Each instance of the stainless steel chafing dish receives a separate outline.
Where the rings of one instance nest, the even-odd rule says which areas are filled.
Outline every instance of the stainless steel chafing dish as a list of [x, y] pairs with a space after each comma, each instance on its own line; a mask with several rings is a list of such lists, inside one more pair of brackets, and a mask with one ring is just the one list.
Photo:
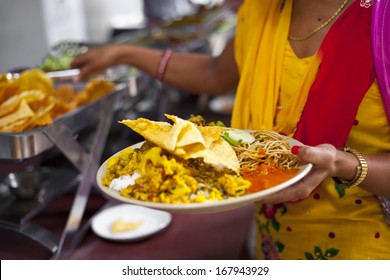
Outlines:
[[[52, 125], [38, 128], [22, 132], [14, 133], [0, 133], [0, 160], [23, 160], [38, 155], [56, 145], [47, 136], [48, 131], [54, 131], [58, 130], [58, 134], [62, 133], [64, 129], [68, 133], [73, 135], [97, 121], [101, 112], [101, 109], [104, 104], [112, 99], [117, 97], [119, 93], [125, 91], [127, 86], [121, 83], [116, 85], [115, 89], [106, 95], [95, 101], [83, 106], [77, 108], [56, 119]], [[75, 87], [80, 88], [84, 86], [84, 84], [74, 84]]]

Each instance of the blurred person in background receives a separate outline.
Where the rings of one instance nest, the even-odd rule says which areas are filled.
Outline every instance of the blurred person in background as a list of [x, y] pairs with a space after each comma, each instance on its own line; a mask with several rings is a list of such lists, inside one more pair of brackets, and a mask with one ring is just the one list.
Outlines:
[[390, 227], [386, 220], [387, 200], [390, 196], [390, 104], [389, 87], [383, 81], [390, 81], [389, 72], [377, 66], [378, 50], [383, 55], [389, 55], [390, 42], [381, 42], [380, 46], [375, 45], [375, 36], [380, 33], [389, 39], [389, 29], [374, 23], [378, 16], [389, 15], [388, 1], [350, 0], [245, 0], [238, 11], [236, 35], [217, 58], [205, 54], [165, 51], [129, 45], [111, 45], [91, 50], [75, 59], [71, 65], [81, 70], [79, 79], [84, 79], [117, 64], [131, 65], [167, 83], [185, 91], [195, 93], [206, 93], [212, 96], [222, 95], [237, 87], [236, 99], [231, 122], [232, 126], [243, 129], [266, 129], [290, 136], [302, 142], [303, 146], [293, 146], [292, 151], [304, 162], [311, 162], [314, 167], [308, 175], [292, 186], [260, 202], [256, 210], [257, 215], [256, 258], [265, 259], [390, 259]]

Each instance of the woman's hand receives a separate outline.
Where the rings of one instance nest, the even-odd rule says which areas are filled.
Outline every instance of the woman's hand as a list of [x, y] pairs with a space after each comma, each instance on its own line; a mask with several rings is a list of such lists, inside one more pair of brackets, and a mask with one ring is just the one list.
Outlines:
[[288, 201], [296, 201], [307, 198], [312, 192], [325, 178], [334, 176], [337, 168], [340, 152], [333, 146], [329, 144], [323, 144], [315, 147], [305, 146], [294, 146], [292, 150], [300, 159], [303, 163], [312, 163], [314, 168], [302, 179], [293, 185], [259, 202], [262, 203], [276, 204]]
[[90, 76], [102, 73], [108, 68], [114, 65], [119, 64], [118, 60], [123, 46], [119, 45], [109, 45], [101, 47], [91, 49], [85, 53], [78, 56], [71, 62], [71, 67], [80, 69], [80, 73], [77, 80], [84, 80]]

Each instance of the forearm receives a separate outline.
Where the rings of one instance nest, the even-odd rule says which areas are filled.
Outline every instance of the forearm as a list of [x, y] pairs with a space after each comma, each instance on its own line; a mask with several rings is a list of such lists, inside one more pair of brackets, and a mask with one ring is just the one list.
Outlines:
[[[217, 95], [226, 93], [237, 86], [239, 78], [237, 67], [234, 58], [234, 45], [232, 40], [227, 45], [223, 52], [217, 58], [206, 54], [177, 52], [170, 56], [164, 69], [164, 81], [184, 91], [195, 93], [203, 93], [211, 95]], [[115, 44], [92, 49], [85, 53], [75, 58], [71, 63], [71, 67], [80, 69], [79, 79], [83, 80], [95, 74], [103, 72], [111, 66], [124, 64], [131, 65], [152, 76], [156, 76], [164, 51], [139, 46], [120, 44]]]
[[[390, 198], [390, 154], [383, 155], [362, 155], [367, 162], [368, 166], [368, 171], [367, 175], [364, 180], [359, 186], [360, 187], [368, 191], [377, 195], [382, 196], [386, 198]], [[340, 151], [338, 151], [338, 158], [336, 164], [335, 172], [333, 176], [341, 178], [348, 180], [352, 179], [356, 173], [357, 167], [359, 163], [356, 157], [352, 154]]]
[[382, 196], [386, 198], [390, 198], [390, 155], [388, 154], [386, 155], [364, 155], [364, 159], [365, 158], [368, 164], [368, 171], [367, 175], [365, 179], [360, 186], [362, 188], [375, 194]]
[[[205, 54], [177, 52], [173, 53], [170, 58], [165, 69], [164, 78], [165, 82], [185, 91], [195, 93], [204, 93], [212, 95], [217, 95], [225, 93], [235, 87], [238, 82], [238, 76], [235, 64], [227, 60], [231, 59], [234, 63], [232, 50], [227, 50], [224, 57], [215, 58]], [[159, 50], [127, 45], [119, 46], [115, 64], [126, 64], [131, 65], [152, 76], [155, 76], [164, 51]]]

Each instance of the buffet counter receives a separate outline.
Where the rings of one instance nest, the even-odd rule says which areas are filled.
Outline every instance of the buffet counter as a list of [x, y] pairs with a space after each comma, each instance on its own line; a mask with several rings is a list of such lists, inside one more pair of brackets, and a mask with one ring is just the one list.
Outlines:
[[[91, 220], [102, 208], [113, 206], [93, 187], [97, 168], [101, 160], [119, 150], [141, 140], [118, 125], [113, 125], [117, 120], [130, 117], [121, 113], [133, 112], [134, 107], [124, 108], [115, 114], [116, 106], [126, 92], [126, 86], [119, 84], [113, 94], [62, 119], [53, 125], [26, 132], [0, 135], [2, 145], [0, 165], [0, 256], [1, 260], [16, 259], [34, 260], [61, 259], [94, 260], [99, 259], [248, 259], [247, 240], [254, 219], [253, 205], [219, 213], [194, 215], [173, 213], [171, 222], [165, 229], [142, 240], [121, 242], [103, 239], [95, 234], [91, 229]], [[25, 171], [30, 172], [31, 167], [38, 174], [47, 173], [37, 196], [25, 198], [13, 192], [5, 182], [5, 177], [12, 172]], [[211, 120], [221, 120], [228, 126], [230, 118], [229, 114], [221, 114], [209, 111], [207, 107], [199, 105], [198, 97], [190, 95], [176, 104], [150, 111], [158, 117], [161, 112], [187, 117], [189, 112], [202, 115]], [[91, 122], [86, 128], [81, 127], [87, 120]], [[133, 105], [133, 98], [128, 103]]]

